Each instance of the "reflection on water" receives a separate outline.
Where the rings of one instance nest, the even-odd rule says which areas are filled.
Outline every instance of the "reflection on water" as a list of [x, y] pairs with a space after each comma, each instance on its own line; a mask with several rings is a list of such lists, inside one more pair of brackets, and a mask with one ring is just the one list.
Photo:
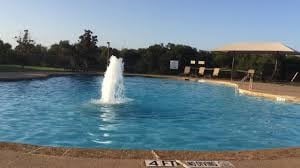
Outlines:
[[100, 114], [100, 119], [104, 122], [114, 122], [116, 115], [113, 109], [113, 107], [109, 106], [103, 106], [101, 107], [100, 108], [100, 112], [101, 110], [102, 114]]
[[113, 143], [111, 142], [113, 141], [109, 140], [110, 134], [110, 132], [118, 129], [117, 126], [119, 126], [115, 123], [116, 115], [115, 111], [113, 106], [106, 105], [106, 106], [101, 105], [99, 108], [100, 115], [99, 116], [99, 125], [98, 127], [102, 134], [97, 136], [99, 137], [93, 140], [92, 141], [99, 144], [108, 144]]

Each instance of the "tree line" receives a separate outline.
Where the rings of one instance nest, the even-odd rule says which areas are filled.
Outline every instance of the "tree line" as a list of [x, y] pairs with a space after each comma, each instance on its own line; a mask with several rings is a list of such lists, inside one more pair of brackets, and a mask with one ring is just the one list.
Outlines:
[[[35, 42], [30, 36], [29, 30], [24, 30], [22, 35], [15, 37], [17, 45], [14, 49], [11, 44], [3, 42], [0, 38], [0, 64], [16, 64], [24, 66], [28, 65], [33, 66], [46, 66], [63, 68], [74, 71], [102, 71], [106, 70], [108, 54], [123, 58], [125, 72], [134, 73], [170, 74], [178, 74], [182, 73], [185, 66], [190, 66], [190, 60], [205, 61], [206, 67], [218, 67], [227, 69], [231, 69], [231, 65], [232, 57], [223, 53], [218, 53], [199, 50], [190, 46], [170, 43], [166, 44], [158, 44], [152, 45], [147, 48], [131, 49], [124, 48], [120, 50], [115, 48], [107, 48], [107, 46], [98, 46], [98, 36], [94, 34], [91, 30], [84, 30], [83, 34], [78, 37], [78, 41], [72, 44], [69, 40], [64, 40], [52, 45], [48, 48]], [[251, 68], [256, 70], [257, 78], [264, 79], [268, 79], [273, 69], [275, 61], [272, 57], [263, 56], [254, 54], [236, 56], [236, 70], [247, 70]], [[280, 56], [278, 64], [278, 72], [276, 78], [279, 80], [288, 80], [296, 72], [300, 72], [300, 58], [289, 56]], [[170, 60], [179, 60], [179, 70], [170, 70]], [[229, 77], [229, 73], [220, 74], [224, 77]], [[240, 77], [237, 72], [235, 77]]]

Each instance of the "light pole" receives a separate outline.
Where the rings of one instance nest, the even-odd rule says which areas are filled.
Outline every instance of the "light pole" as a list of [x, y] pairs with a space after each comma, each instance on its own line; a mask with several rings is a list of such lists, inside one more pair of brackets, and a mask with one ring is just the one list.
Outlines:
[[110, 42], [107, 42], [107, 67], [109, 65], [110, 51]]

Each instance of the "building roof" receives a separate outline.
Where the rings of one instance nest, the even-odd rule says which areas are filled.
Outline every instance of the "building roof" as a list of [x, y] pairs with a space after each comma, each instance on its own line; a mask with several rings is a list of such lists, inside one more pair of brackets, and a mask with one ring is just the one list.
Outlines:
[[220, 47], [212, 50], [212, 51], [225, 52], [278, 52], [293, 53], [297, 53], [297, 51], [279, 42], [266, 42], [262, 43], [238, 43], [226, 45]]

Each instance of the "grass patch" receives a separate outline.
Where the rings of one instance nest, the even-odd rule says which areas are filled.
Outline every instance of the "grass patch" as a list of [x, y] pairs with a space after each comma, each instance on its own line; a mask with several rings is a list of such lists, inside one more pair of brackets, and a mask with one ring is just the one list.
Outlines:
[[18, 72], [35, 71], [57, 71], [61, 72], [62, 71], [67, 71], [63, 68], [57, 68], [49, 67], [33, 66], [24, 66], [24, 69], [23, 66], [19, 65], [0, 65], [0, 72]]

